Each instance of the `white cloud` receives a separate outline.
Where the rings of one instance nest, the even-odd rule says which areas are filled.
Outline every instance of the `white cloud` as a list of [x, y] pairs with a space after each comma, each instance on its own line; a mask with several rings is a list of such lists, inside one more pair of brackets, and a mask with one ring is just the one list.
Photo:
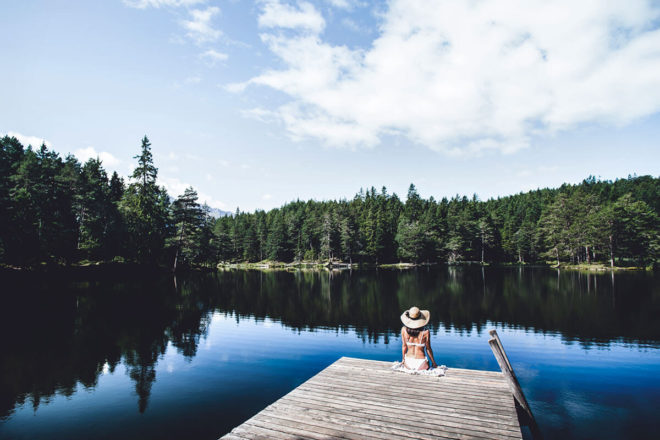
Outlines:
[[[452, 154], [473, 154], [488, 150], [512, 152], [528, 146], [532, 137], [567, 129], [586, 123], [624, 124], [660, 110], [660, 11], [657, 4], [643, 0], [602, 2], [582, 1], [507, 0], [483, 2], [442, 2], [392, 0], [383, 15], [378, 37], [365, 49], [351, 49], [326, 42], [319, 35], [326, 21], [309, 3], [301, 3], [298, 9], [273, 1], [263, 2], [258, 24], [264, 28], [285, 27], [301, 31], [289, 33], [272, 32], [262, 35], [262, 41], [283, 63], [285, 68], [267, 70], [247, 81], [225, 87], [237, 93], [249, 85], [265, 86], [289, 95], [290, 101], [269, 111], [279, 119], [293, 139], [319, 139], [332, 146], [376, 146], [387, 135], [401, 136], [427, 147]], [[261, 117], [268, 114], [261, 108], [247, 115]]]
[[35, 136], [29, 136], [14, 132], [11, 131], [6, 134], [10, 137], [14, 137], [26, 148], [29, 144], [34, 148], [39, 148], [43, 143], [48, 148], [52, 148], [52, 143], [42, 138]]
[[[263, 122], [271, 122], [277, 120], [279, 113], [268, 110], [261, 108], [253, 108], [239, 112], [245, 117]], [[244, 89], [247, 84], [241, 84], [237, 85], [230, 85], [226, 87], [229, 91], [235, 92], [243, 90], [237, 90], [240, 88]], [[235, 90], [232, 86], [236, 86]]]
[[205, 61], [210, 65], [214, 65], [218, 62], [225, 61], [228, 59], [228, 55], [224, 53], [219, 52], [213, 49], [209, 49], [198, 56]]
[[[193, 186], [188, 183], [183, 182], [177, 178], [163, 177], [159, 177], [159, 183], [164, 186], [171, 197], [176, 198], [184, 193], [185, 189]], [[198, 191], [198, 203], [202, 204], [206, 203], [210, 207], [225, 210], [227, 206], [224, 202], [217, 200], [205, 193]]]
[[215, 41], [223, 34], [220, 30], [213, 27], [212, 22], [213, 17], [220, 13], [220, 9], [214, 6], [210, 6], [205, 9], [194, 9], [189, 11], [190, 13], [191, 19], [181, 21], [181, 25], [188, 31], [186, 35], [198, 44]]
[[267, 193], [263, 194], [261, 198], [264, 200], [269, 200], [273, 197], [271, 196], [273, 195]]
[[166, 188], [167, 192], [171, 197], [175, 198], [181, 195], [185, 192], [185, 189], [191, 186], [190, 184], [183, 182], [177, 178], [172, 178], [161, 176], [159, 176], [159, 183]]
[[[199, 45], [216, 41], [222, 36], [222, 31], [216, 28], [212, 24], [212, 19], [220, 13], [220, 8], [213, 6], [206, 7], [205, 9], [192, 9], [194, 6], [207, 3], [207, 0], [123, 0], [123, 3], [128, 6], [139, 9], [146, 9], [150, 7], [157, 8], [163, 7], [178, 8], [184, 7], [190, 15], [190, 19], [179, 21], [180, 26], [186, 30], [186, 36], [194, 41]], [[227, 56], [213, 50], [209, 50], [200, 56], [215, 56], [212, 62], [218, 61], [218, 57]], [[178, 44], [183, 43], [184, 39], [179, 36], [172, 36], [169, 41]]]
[[278, 28], [303, 29], [317, 33], [319, 33], [325, 28], [325, 21], [320, 13], [315, 9], [313, 5], [307, 2], [302, 2], [298, 4], [298, 8], [282, 3], [278, 0], [265, 0], [262, 5], [262, 11], [258, 18], [258, 23], [260, 27], [267, 28]]
[[90, 159], [94, 159], [99, 158], [104, 166], [105, 167], [114, 167], [118, 165], [121, 161], [111, 154], [112, 153], [101, 151], [103, 152], [97, 152], [94, 147], [90, 146], [89, 147], [76, 150], [73, 154], [76, 156], [81, 163], [85, 163]]
[[229, 92], [234, 93], [239, 93], [244, 91], [249, 84], [249, 82], [245, 82], [243, 83], [233, 83], [222, 85], [224, 84], [219, 84], [218, 86], [224, 89]]
[[202, 3], [206, 3], [207, 0], [123, 0], [123, 3], [128, 6], [139, 9], [145, 9], [149, 7], [159, 8], [162, 7], [173, 7], [190, 6]]

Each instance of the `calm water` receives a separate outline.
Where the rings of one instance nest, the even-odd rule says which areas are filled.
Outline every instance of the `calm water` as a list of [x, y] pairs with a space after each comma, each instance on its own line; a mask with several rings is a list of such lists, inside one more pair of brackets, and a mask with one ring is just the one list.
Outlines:
[[648, 273], [590, 274], [542, 269], [439, 268], [434, 270], [396, 271], [266, 273], [240, 271], [145, 279], [111, 276], [84, 279], [5, 277], [0, 298], [0, 330], [3, 337], [0, 355], [0, 439], [165, 438], [216, 439], [343, 355], [391, 361], [400, 358], [399, 314], [413, 304], [431, 310], [432, 342], [437, 362], [455, 367], [495, 370], [499, 369], [487, 343], [489, 328], [497, 329], [546, 438], [655, 438], [660, 428], [660, 275]]

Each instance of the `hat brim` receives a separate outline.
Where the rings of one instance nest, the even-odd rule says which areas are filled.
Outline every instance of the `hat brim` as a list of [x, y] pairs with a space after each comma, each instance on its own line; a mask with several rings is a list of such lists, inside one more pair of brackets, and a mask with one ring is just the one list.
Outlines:
[[408, 316], [408, 311], [405, 311], [401, 316], [401, 320], [404, 325], [409, 328], [414, 329], [423, 327], [429, 323], [430, 317], [430, 312], [427, 310], [420, 310], [421, 317], [417, 319], [413, 319]]

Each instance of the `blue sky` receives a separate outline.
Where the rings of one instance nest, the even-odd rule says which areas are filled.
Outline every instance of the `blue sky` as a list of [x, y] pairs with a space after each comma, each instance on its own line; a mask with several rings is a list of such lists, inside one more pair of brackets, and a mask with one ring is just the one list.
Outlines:
[[180, 0], [28, 1], [0, 3], [0, 48], [3, 58], [0, 81], [0, 134], [11, 133], [26, 143], [46, 143], [61, 154], [74, 153], [82, 160], [99, 155], [107, 169], [130, 175], [144, 133], [150, 137], [160, 181], [174, 197], [191, 184], [211, 206], [226, 210], [272, 209], [294, 199], [350, 199], [362, 187], [383, 187], [404, 197], [411, 181], [425, 198], [477, 193], [481, 199], [574, 182], [593, 174], [604, 179], [658, 173], [660, 162], [660, 12], [658, 2], [635, 0], [604, 2], [491, 1], [487, 2], [407, 1], [372, 2], [345, 0], [293, 1], [267, 0], [250, 1]]

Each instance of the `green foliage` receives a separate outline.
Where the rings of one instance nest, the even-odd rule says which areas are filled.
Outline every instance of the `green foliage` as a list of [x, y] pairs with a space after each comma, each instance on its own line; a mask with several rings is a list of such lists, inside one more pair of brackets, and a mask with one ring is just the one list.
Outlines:
[[364, 263], [431, 262], [531, 263], [548, 259], [576, 264], [597, 262], [610, 264], [643, 266], [657, 263], [660, 253], [658, 210], [660, 206], [660, 179], [649, 176], [631, 176], [611, 182], [590, 177], [578, 185], [564, 185], [557, 189], [543, 189], [485, 201], [458, 195], [449, 199], [422, 199], [411, 183], [405, 203], [385, 188], [362, 190], [351, 200], [318, 202], [298, 200], [267, 212], [244, 213], [237, 209], [234, 215], [216, 219], [209, 217], [209, 208], [198, 205], [196, 192], [190, 187], [173, 202], [157, 182], [158, 170], [153, 162], [150, 139], [143, 137], [135, 169], [127, 187], [116, 172], [109, 178], [98, 157], [81, 165], [72, 155], [63, 159], [45, 146], [24, 148], [16, 139], [5, 136], [0, 141], [0, 262], [7, 264], [27, 265], [49, 262], [116, 260], [173, 266], [213, 265], [224, 262], [339, 260]]
[[[154, 165], [149, 140], [145, 135], [130, 186], [126, 187], [122, 179], [115, 171], [109, 179], [100, 159], [94, 158], [81, 165], [72, 155], [62, 159], [43, 144], [37, 151], [28, 146], [26, 150], [15, 138], [5, 137], [0, 140], [0, 167], [3, 177], [0, 181], [0, 262], [25, 266], [46, 262], [101, 261], [134, 261], [153, 264], [162, 264], [175, 252], [181, 250], [186, 264], [214, 264], [218, 258], [218, 240], [212, 230], [214, 223], [208, 214], [208, 207], [186, 206], [184, 218], [181, 220], [181, 203], [192, 195], [187, 192], [179, 203], [171, 204], [166, 191], [157, 185], [157, 169]], [[182, 223], [194, 225], [184, 234], [180, 245], [173, 240]]]
[[[439, 201], [421, 199], [412, 184], [405, 203], [384, 188], [378, 193], [373, 187], [366, 191], [361, 190], [351, 201], [306, 202], [296, 201], [269, 212], [258, 211], [254, 214], [241, 213], [216, 220], [215, 230], [223, 244], [222, 261], [258, 261], [264, 258], [255, 256], [255, 249], [266, 248], [266, 257], [271, 260], [287, 261], [340, 259], [349, 262], [387, 263], [396, 261], [409, 262], [456, 262], [465, 261], [534, 263], [550, 258], [558, 263], [609, 261], [609, 229], [613, 230], [614, 254], [618, 262], [634, 261], [638, 264], [648, 264], [658, 259], [658, 213], [646, 202], [635, 198], [634, 194], [642, 194], [654, 203], [655, 190], [660, 179], [645, 176], [631, 178], [624, 182], [603, 182], [589, 179], [579, 185], [565, 185], [558, 189], [544, 189], [483, 202], [476, 197], [470, 198], [457, 196]], [[629, 203], [616, 197], [621, 187], [632, 189]], [[229, 231], [241, 239], [233, 240], [233, 247], [229, 245]], [[644, 190], [640, 192], [634, 184], [638, 179]]]
[[110, 181], [98, 158], [88, 160], [81, 169], [78, 181], [78, 189], [74, 197], [74, 208], [78, 224], [78, 238], [77, 247], [85, 257], [94, 260], [100, 260], [110, 258], [118, 254], [119, 249], [117, 244], [121, 238], [121, 221], [118, 209], [118, 200], [123, 192], [123, 183], [115, 172]]
[[612, 229], [610, 231], [614, 236], [617, 254], [635, 259], [640, 267], [657, 260], [660, 255], [660, 237], [658, 233], [660, 229], [660, 223], [657, 214], [642, 200], [635, 201], [630, 193], [619, 198], [614, 204], [610, 212]]
[[198, 198], [197, 192], [190, 186], [172, 204], [172, 214], [176, 235], [168, 240], [175, 251], [173, 270], [177, 270], [177, 265], [191, 265], [197, 262], [202, 262], [214, 257], [215, 253], [213, 248], [214, 242], [208, 217], [209, 208], [200, 206], [197, 202]]
[[132, 175], [133, 181], [124, 193], [120, 205], [127, 232], [127, 254], [138, 262], [154, 264], [163, 258], [166, 237], [170, 231], [168, 220], [169, 198], [165, 190], [156, 186], [157, 169], [153, 164], [153, 159], [148, 138], [145, 136], [142, 141], [141, 154], [136, 156], [138, 164]]
[[70, 157], [64, 162], [57, 153], [49, 151], [44, 144], [35, 152], [30, 146], [24, 151], [15, 139], [6, 137], [2, 141], [2, 168], [9, 171], [9, 175], [3, 176], [2, 193], [2, 236], [3, 256], [6, 261], [18, 264], [32, 264], [39, 261], [68, 261], [74, 258], [77, 228], [73, 209], [73, 195], [75, 191], [79, 164]]
[[422, 224], [418, 221], [408, 222], [405, 217], [402, 216], [395, 239], [398, 246], [397, 254], [401, 260], [408, 261], [419, 262], [423, 258], [426, 245], [426, 231]]

